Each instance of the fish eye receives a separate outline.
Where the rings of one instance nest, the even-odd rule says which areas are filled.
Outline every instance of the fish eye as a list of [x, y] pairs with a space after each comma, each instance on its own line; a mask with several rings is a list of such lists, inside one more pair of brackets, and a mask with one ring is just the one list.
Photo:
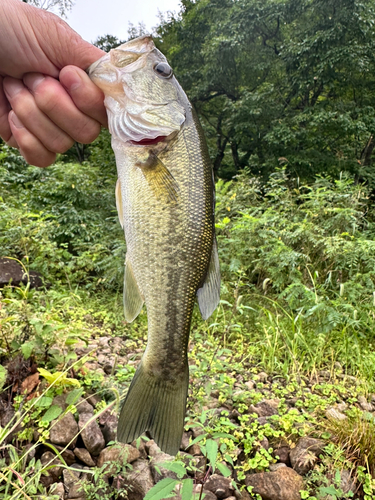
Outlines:
[[159, 62], [161, 63], [157, 63], [154, 67], [155, 72], [161, 76], [165, 78], [169, 78], [173, 75], [173, 71], [169, 64], [165, 62]]

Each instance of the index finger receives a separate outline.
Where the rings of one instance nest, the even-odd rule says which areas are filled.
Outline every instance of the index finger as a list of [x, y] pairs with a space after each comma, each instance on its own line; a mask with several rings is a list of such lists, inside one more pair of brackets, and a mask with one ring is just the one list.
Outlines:
[[85, 71], [75, 66], [70, 65], [63, 68], [60, 72], [59, 78], [60, 82], [66, 89], [74, 103], [80, 111], [94, 119], [106, 127], [108, 126], [106, 111], [104, 105], [104, 95], [100, 89], [93, 83]]

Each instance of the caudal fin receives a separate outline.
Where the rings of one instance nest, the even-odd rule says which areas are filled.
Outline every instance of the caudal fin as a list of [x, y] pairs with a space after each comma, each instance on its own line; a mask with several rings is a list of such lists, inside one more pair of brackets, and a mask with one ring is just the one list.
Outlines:
[[176, 455], [179, 449], [183, 432], [188, 386], [188, 364], [186, 364], [184, 376], [173, 382], [148, 374], [141, 360], [131, 384], [119, 417], [117, 437], [120, 442], [129, 443], [148, 430], [161, 450], [171, 455]]

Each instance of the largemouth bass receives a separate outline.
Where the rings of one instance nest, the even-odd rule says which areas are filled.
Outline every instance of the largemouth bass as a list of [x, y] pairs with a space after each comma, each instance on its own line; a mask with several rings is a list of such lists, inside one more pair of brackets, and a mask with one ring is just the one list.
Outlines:
[[151, 36], [143, 36], [113, 49], [89, 68], [89, 76], [103, 90], [118, 173], [116, 200], [120, 222], [124, 229], [127, 248], [124, 283], [124, 308], [126, 321], [131, 322], [136, 318], [145, 302], [148, 319], [148, 337], [146, 349], [132, 381], [119, 417], [118, 441], [131, 442], [147, 430], [163, 451], [173, 455], [178, 452], [183, 431], [189, 376], [187, 352], [192, 313], [196, 295], [202, 317], [206, 320], [218, 306], [220, 287], [220, 275], [214, 227], [214, 188], [211, 164], [202, 130], [190, 102], [174, 76], [172, 70], [163, 54], [156, 48]]

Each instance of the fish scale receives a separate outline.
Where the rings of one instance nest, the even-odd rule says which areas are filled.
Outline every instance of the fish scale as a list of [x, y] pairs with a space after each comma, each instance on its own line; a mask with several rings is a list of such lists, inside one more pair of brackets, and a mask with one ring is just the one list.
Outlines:
[[131, 322], [139, 313], [144, 302], [147, 308], [148, 330], [147, 345], [128, 392], [119, 419], [118, 440], [129, 443], [147, 430], [163, 450], [173, 455], [178, 451], [183, 431], [189, 375], [187, 354], [191, 320], [196, 296], [204, 320], [211, 314], [219, 302], [220, 276], [214, 228], [214, 189], [211, 165], [203, 133], [198, 120], [185, 94], [175, 78], [164, 56], [155, 47], [150, 36], [145, 36], [122, 45], [105, 56], [89, 69], [90, 77], [104, 92], [118, 173], [117, 202], [120, 220], [124, 228], [127, 249], [124, 285], [124, 306], [126, 319]]

